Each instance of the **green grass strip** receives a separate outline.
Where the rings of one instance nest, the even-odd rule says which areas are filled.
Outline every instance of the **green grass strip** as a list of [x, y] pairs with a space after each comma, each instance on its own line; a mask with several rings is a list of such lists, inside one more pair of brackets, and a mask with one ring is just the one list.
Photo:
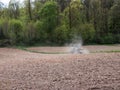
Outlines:
[[67, 54], [64, 52], [42, 52], [31, 50], [29, 50], [25, 47], [21, 46], [17, 46], [16, 48], [22, 50], [29, 52], [37, 53], [46, 54]]

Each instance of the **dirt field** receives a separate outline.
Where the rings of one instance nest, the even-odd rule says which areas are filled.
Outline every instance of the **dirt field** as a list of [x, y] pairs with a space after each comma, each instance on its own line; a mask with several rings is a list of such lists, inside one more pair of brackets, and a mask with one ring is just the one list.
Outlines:
[[[17, 49], [9, 48], [0, 48], [0, 90], [120, 90], [120, 53], [100, 53], [80, 54], [44, 54], [29, 52]], [[120, 46], [119, 45], [117, 46], [86, 46], [84, 47], [90, 50], [90, 52], [97, 52], [102, 50], [113, 51], [120, 50]], [[36, 50], [41, 52], [44, 51], [49, 52], [47, 51], [54, 52], [62, 52], [66, 50], [69, 50], [64, 47], [55, 47], [57, 48], [51, 47], [39, 47], [35, 48], [27, 48], [31, 50]]]
[[[112, 51], [120, 51], [120, 45], [109, 46], [101, 45], [91, 45], [87, 46], [83, 46], [83, 48], [87, 49], [92, 53], [100, 52], [104, 52], [109, 51], [107, 52]], [[64, 52], [68, 53], [70, 51], [70, 47], [32, 47], [30, 48], [26, 48], [29, 50], [41, 52], [55, 52], [59, 53], [60, 52]]]

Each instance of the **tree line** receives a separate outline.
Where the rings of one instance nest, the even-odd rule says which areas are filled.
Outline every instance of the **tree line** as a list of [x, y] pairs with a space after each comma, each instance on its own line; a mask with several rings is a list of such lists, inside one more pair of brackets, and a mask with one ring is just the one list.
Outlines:
[[0, 46], [13, 45], [33, 45], [37, 43], [41, 44], [58, 45], [62, 45], [66, 43], [70, 43], [74, 37], [82, 37], [84, 44], [109, 44], [120, 43], [120, 0], [37, 0], [31, 1], [33, 0], [24, 0], [24, 3], [20, 4], [18, 0], [10, 0], [8, 7], [4, 6], [4, 3], [0, 2]]

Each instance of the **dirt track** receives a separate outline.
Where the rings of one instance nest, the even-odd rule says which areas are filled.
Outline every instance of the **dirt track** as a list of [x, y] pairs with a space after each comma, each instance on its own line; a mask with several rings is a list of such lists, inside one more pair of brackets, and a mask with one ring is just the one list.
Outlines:
[[[109, 51], [107, 52], [112, 51], [120, 51], [120, 45], [114, 45], [112, 46], [108, 45], [110, 46], [100, 45], [87, 45], [89, 46], [84, 46], [82, 47], [89, 50], [89, 51], [93, 53], [99, 52], [103, 52], [106, 51], [104, 52]], [[70, 51], [70, 47], [32, 47], [30, 48], [26, 48], [29, 50], [41, 52], [69, 52]]]
[[98, 53], [82, 55], [78, 54], [44, 54], [28, 52], [16, 49], [6, 48], [0, 48], [0, 90], [120, 90], [120, 53]]

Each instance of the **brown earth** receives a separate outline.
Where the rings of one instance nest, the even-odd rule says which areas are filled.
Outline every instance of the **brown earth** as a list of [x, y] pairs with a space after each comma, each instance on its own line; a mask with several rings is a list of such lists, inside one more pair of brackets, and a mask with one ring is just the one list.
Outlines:
[[[114, 45], [112, 46], [108, 45], [110, 46], [104, 45], [89, 45], [87, 46], [83, 46], [83, 48], [88, 49], [91, 53], [96, 52], [94, 53], [99, 52], [105, 52], [108, 51], [106, 52], [113, 51], [120, 51], [120, 45]], [[70, 50], [70, 47], [31, 47], [26, 49], [28, 49], [28, 50], [42, 52], [49, 52], [47, 53], [52, 52], [58, 52], [56, 53], [61, 52], [67, 52], [67, 54]]]
[[[29, 52], [21, 50], [10, 48], [0, 48], [0, 90], [120, 90], [120, 53], [101, 53], [81, 54], [44, 54]], [[93, 46], [93, 49], [91, 48], [92, 46], [87, 46], [85, 47], [90, 47], [90, 49], [94, 51], [95, 47], [97, 51], [99, 47], [100, 49], [100, 46]], [[49, 51], [53, 51], [51, 47], [49, 47]], [[57, 50], [59, 49], [57, 48], [52, 48]], [[108, 47], [105, 47], [105, 49], [108, 49]], [[119, 45], [118, 47], [117, 51], [119, 49]], [[35, 50], [39, 50], [39, 46], [38, 49]], [[44, 46], [44, 50], [46, 49]]]

